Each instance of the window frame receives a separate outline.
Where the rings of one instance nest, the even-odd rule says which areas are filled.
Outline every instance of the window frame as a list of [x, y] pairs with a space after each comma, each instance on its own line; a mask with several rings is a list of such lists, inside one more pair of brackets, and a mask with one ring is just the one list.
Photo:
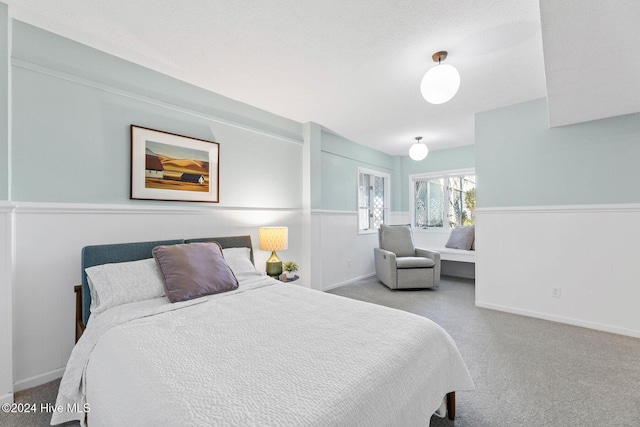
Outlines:
[[[451, 230], [449, 223], [444, 217], [443, 219], [443, 227], [419, 228], [415, 227], [415, 181], [420, 180], [436, 179], [447, 178], [445, 179], [466, 175], [473, 175], [477, 178], [475, 168], [463, 168], [461, 169], [456, 169], [433, 172], [413, 174], [409, 175], [409, 205], [411, 221], [411, 226], [414, 232], [435, 233], [449, 234]], [[444, 196], [445, 200], [449, 200], [449, 185], [447, 184], [445, 188]]]
[[373, 228], [361, 229], [361, 220], [360, 213], [361, 209], [368, 209], [371, 211], [371, 206], [365, 207], [360, 205], [360, 178], [361, 174], [365, 174], [382, 178], [384, 179], [384, 189], [383, 224], [388, 224], [390, 212], [390, 181], [391, 177], [390, 174], [376, 170], [361, 167], [357, 167], [356, 185], [357, 229], [359, 234], [370, 234], [378, 232], [378, 228]]

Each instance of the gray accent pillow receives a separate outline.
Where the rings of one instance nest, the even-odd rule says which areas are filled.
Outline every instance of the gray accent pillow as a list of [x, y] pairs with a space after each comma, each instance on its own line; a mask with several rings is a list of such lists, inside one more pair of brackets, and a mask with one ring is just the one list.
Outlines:
[[165, 292], [171, 303], [198, 298], [207, 295], [230, 291], [238, 288], [238, 281], [223, 257], [222, 249], [218, 243], [195, 243], [161, 246], [154, 247], [152, 253], [163, 275]]
[[381, 225], [379, 229], [379, 248], [395, 253], [397, 257], [404, 257], [415, 256], [415, 249], [410, 225], [394, 225], [390, 226], [386, 225]]
[[469, 250], [474, 242], [475, 238], [475, 228], [472, 224], [471, 226], [457, 226], [452, 230], [448, 241], [445, 245], [446, 248]]

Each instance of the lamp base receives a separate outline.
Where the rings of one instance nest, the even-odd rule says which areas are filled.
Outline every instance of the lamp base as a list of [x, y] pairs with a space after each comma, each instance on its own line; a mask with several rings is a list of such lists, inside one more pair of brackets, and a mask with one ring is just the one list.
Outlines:
[[275, 251], [272, 251], [272, 254], [266, 262], [266, 274], [272, 277], [277, 278], [281, 275], [283, 270], [282, 267], [282, 262], [277, 255]]

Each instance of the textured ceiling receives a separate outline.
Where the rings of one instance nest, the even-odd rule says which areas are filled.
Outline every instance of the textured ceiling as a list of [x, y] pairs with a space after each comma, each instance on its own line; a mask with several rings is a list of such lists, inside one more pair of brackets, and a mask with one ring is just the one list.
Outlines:
[[631, 113], [640, 112], [640, 32], [638, 28], [640, 21], [640, 0], [619, 0], [611, 1], [591, 0], [571, 1], [541, 0], [542, 27], [550, 120], [550, 126], [559, 126]]
[[[539, 4], [537, 0], [322, 0], [271, 0], [267, 1], [225, 0], [121, 0], [99, 1], [73, 0], [3, 0], [10, 5], [10, 16], [231, 98], [300, 122], [313, 121], [346, 138], [393, 155], [406, 155], [414, 137], [420, 135], [431, 149], [473, 144], [474, 140], [474, 113], [546, 96], [545, 72]], [[460, 70], [461, 84], [458, 94], [446, 104], [432, 106], [422, 99], [419, 89], [422, 76], [433, 64], [430, 55], [439, 50], [449, 50], [447, 62]], [[546, 69], [546, 80], [558, 86], [561, 97], [571, 99], [572, 93], [563, 89], [564, 78], [570, 80], [573, 72], [554, 60], [572, 43], [557, 26], [569, 19], [570, 8], [556, 6], [549, 0], [544, 2], [545, 12], [565, 14], [556, 21], [545, 19], [549, 32], [545, 36], [545, 46], [559, 44], [545, 59], [553, 60], [554, 68]], [[569, 60], [571, 66], [582, 68], [581, 62]], [[581, 32], [578, 28], [570, 37], [581, 37]]]

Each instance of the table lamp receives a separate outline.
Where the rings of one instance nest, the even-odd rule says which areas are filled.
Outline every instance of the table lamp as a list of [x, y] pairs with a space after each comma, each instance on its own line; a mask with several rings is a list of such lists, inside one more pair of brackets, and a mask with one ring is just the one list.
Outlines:
[[259, 249], [262, 250], [272, 251], [271, 255], [266, 262], [266, 272], [269, 276], [277, 278], [282, 274], [282, 262], [277, 255], [275, 251], [278, 250], [286, 250], [288, 247], [288, 227], [259, 227]]

